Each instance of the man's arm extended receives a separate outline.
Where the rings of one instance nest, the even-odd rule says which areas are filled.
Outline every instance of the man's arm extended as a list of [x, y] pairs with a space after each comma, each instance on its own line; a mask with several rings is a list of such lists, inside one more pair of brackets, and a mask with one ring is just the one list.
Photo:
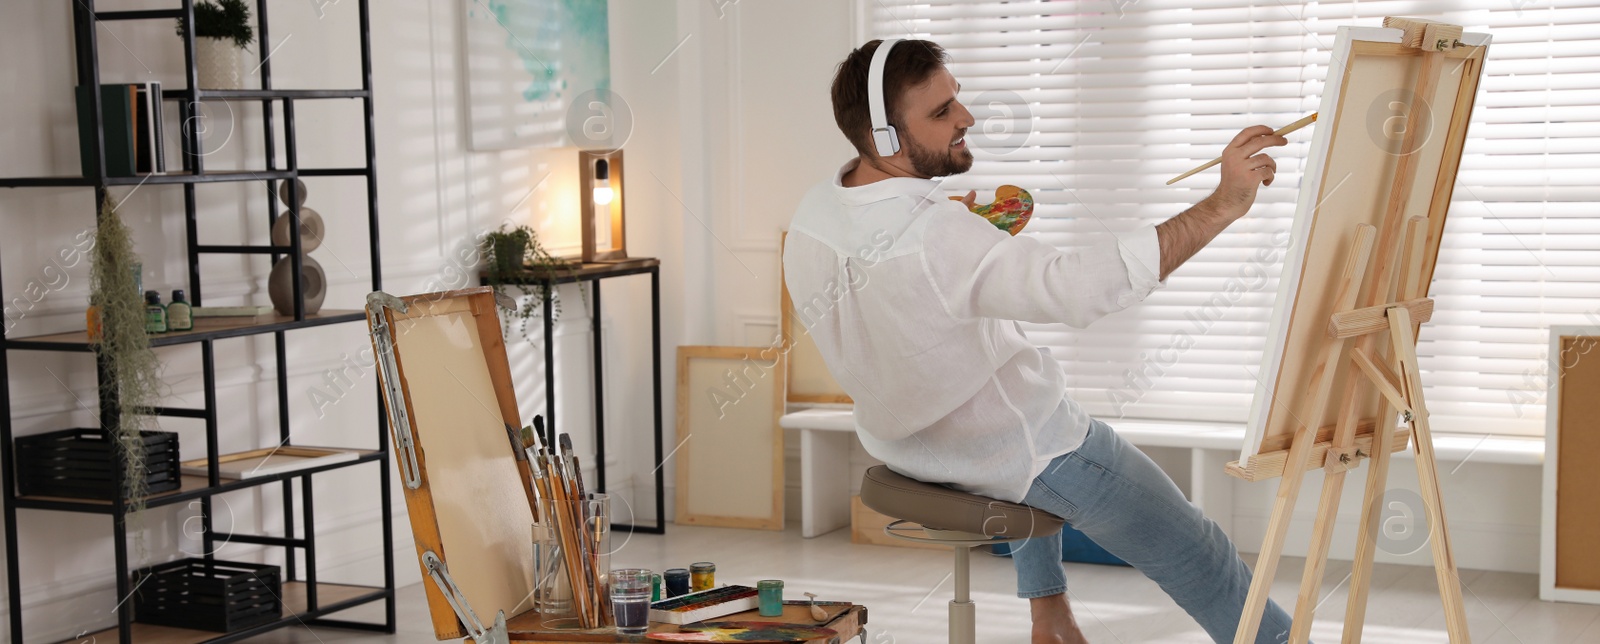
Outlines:
[[1214, 193], [1192, 207], [1156, 227], [1160, 251], [1160, 280], [1165, 281], [1169, 274], [1195, 254], [1232, 222], [1244, 216], [1254, 202], [1259, 187], [1271, 184], [1275, 176], [1276, 162], [1261, 150], [1265, 148], [1286, 145], [1286, 138], [1273, 134], [1273, 129], [1263, 124], [1242, 130], [1225, 149], [1222, 155], [1221, 181]]

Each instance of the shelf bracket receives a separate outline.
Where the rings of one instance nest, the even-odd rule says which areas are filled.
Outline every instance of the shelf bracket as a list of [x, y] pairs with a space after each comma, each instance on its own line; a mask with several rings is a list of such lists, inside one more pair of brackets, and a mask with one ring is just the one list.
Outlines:
[[468, 603], [462, 592], [452, 579], [444, 563], [432, 550], [424, 551], [422, 558], [429, 576], [452, 608], [458, 619], [468, 631], [468, 636], [476, 644], [510, 644], [505, 621], [505, 611], [498, 611], [493, 626], [486, 628]]
[[396, 460], [404, 485], [409, 489], [418, 489], [423, 481], [416, 451], [416, 443], [406, 410], [404, 394], [401, 388], [398, 369], [395, 359], [393, 337], [384, 309], [391, 309], [400, 313], [409, 311], [406, 303], [392, 295], [379, 291], [374, 291], [367, 296], [366, 311], [379, 369], [383, 394], [391, 424], [400, 452]]

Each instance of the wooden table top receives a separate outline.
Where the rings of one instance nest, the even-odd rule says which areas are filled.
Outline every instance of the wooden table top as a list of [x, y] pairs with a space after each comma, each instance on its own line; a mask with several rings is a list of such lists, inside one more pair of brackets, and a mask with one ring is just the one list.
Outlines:
[[[822, 626], [837, 632], [836, 636], [824, 639], [809, 640], [803, 644], [843, 644], [860, 635], [867, 620], [866, 606], [841, 602], [819, 602], [829, 618], [820, 623], [812, 618], [805, 601], [792, 601], [785, 604], [784, 614], [780, 617], [761, 617], [755, 609], [706, 621], [774, 622]], [[565, 643], [582, 643], [647, 644], [653, 642], [644, 635], [625, 635], [616, 633], [613, 629], [583, 630], [549, 630], [541, 625], [540, 616], [529, 611], [507, 620], [508, 633], [512, 642]], [[647, 632], [681, 632], [677, 625], [652, 622]]]

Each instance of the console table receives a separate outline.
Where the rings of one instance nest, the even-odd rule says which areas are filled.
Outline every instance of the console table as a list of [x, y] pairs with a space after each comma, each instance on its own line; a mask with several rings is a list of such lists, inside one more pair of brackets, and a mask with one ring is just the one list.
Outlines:
[[[662, 419], [661, 328], [660, 319], [661, 301], [659, 260], [654, 258], [632, 258], [620, 261], [577, 264], [569, 270], [559, 271], [553, 279], [541, 280], [531, 275], [527, 279], [506, 282], [517, 285], [589, 283], [591, 302], [592, 363], [594, 378], [594, 408], [596, 491], [606, 492], [604, 409], [603, 337], [601, 330], [601, 279], [648, 274], [651, 281], [651, 366], [653, 386], [653, 437], [654, 457], [658, 467], [654, 467], [656, 520], [654, 526], [613, 523], [612, 528], [652, 534], [664, 534], [665, 522], [663, 449]], [[542, 295], [542, 325], [546, 399], [547, 443], [555, 444], [557, 434], [553, 332], [554, 320], [551, 299], [554, 291], [546, 288]], [[480, 274], [480, 284], [487, 284], [485, 277]]]

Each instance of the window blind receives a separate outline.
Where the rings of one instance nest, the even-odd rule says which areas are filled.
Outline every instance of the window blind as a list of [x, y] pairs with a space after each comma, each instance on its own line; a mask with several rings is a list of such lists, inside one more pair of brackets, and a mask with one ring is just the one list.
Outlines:
[[[1600, 324], [1600, 41], [1591, 37], [1600, 21], [1600, 1], [1496, 0], [1317, 2], [1220, 0], [976, 1], [948, 0], [859, 0], [872, 37], [929, 38], [948, 49], [964, 101], [977, 119], [967, 138], [977, 160], [970, 172], [945, 180], [950, 195], [978, 189], [981, 199], [1002, 183], [1021, 185], [1036, 197], [1036, 214], [1024, 233], [1064, 248], [1162, 221], [1207, 196], [1216, 183], [1215, 170], [1167, 187], [1164, 180], [1214, 157], [1243, 126], [1287, 124], [1317, 109], [1338, 26], [1378, 26], [1386, 15], [1434, 18], [1493, 36], [1431, 290], [1438, 309], [1421, 334], [1419, 353], [1430, 410], [1439, 431], [1536, 436], [1542, 433], [1550, 324]], [[1272, 151], [1279, 164], [1275, 184], [1261, 191], [1254, 209], [1187, 263], [1143, 304], [1079, 331], [1060, 325], [1024, 325], [1028, 335], [1062, 361], [1075, 397], [1098, 417], [1244, 422], [1259, 384], [1257, 372], [1310, 137], [1309, 129], [1290, 136], [1290, 146]]]

